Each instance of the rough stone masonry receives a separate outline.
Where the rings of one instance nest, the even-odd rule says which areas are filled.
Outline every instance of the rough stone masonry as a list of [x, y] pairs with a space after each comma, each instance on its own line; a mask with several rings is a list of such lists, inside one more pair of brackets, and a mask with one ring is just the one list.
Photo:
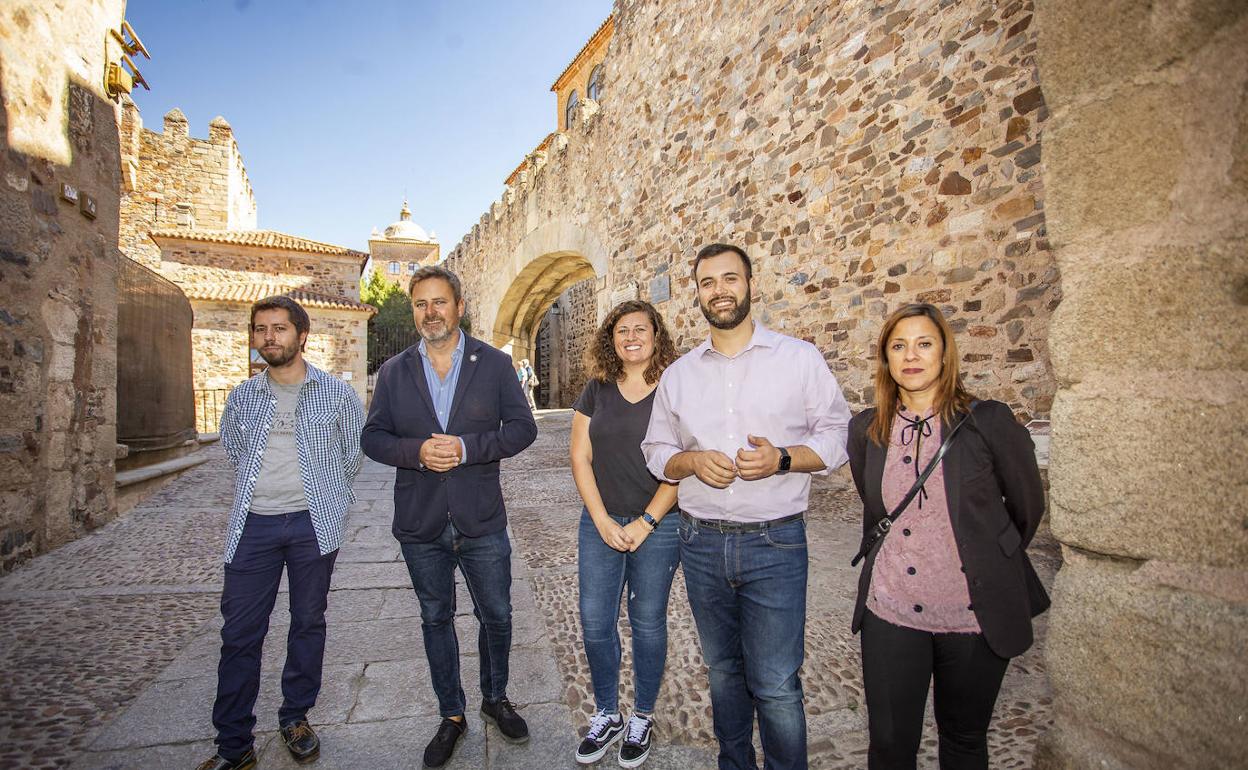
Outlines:
[[600, 314], [613, 299], [630, 293], [656, 301], [685, 350], [705, 334], [695, 303], [687, 269], [698, 246], [719, 239], [740, 243], [756, 258], [756, 305], [765, 323], [818, 345], [854, 403], [870, 400], [874, 337], [886, 312], [905, 301], [930, 301], [946, 310], [957, 332], [971, 386], [978, 394], [1006, 401], [1022, 416], [1048, 416], [1054, 390], [1046, 341], [1050, 314], [1060, 299], [1060, 284], [1045, 232], [1044, 189], [1040, 175], [1041, 137], [1048, 114], [1039, 86], [1031, 2], [760, 3], [683, 1], [660, 3], [620, 1], [606, 67], [606, 90], [598, 104], [588, 102], [573, 127], [531, 160], [529, 169], [449, 256], [450, 264], [465, 277], [475, 308], [474, 328], [528, 351], [538, 323], [499, 324], [529, 298], [526, 265], [553, 252], [595, 267]]

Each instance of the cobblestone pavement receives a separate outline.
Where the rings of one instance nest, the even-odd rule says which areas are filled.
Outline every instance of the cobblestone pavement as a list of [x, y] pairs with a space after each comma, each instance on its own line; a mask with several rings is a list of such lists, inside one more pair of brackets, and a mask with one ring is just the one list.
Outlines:
[[[189, 472], [123, 517], [90, 535], [32, 561], [0, 581], [0, 767], [147, 768], [192, 767], [213, 752], [211, 714], [219, 640], [220, 551], [231, 484], [220, 449], [213, 460]], [[538, 442], [503, 468], [513, 537], [515, 630], [510, 693], [529, 722], [534, 738], [527, 746], [510, 746], [477, 718], [475, 627], [467, 592], [460, 588], [458, 625], [470, 708], [469, 731], [449, 768], [576, 768], [571, 755], [593, 705], [576, 610], [575, 526], [581, 509], [566, 460], [570, 412], [540, 413]], [[312, 719], [324, 741], [320, 768], [414, 768], [438, 718], [420, 635], [418, 608], [397, 545], [391, 536], [393, 470], [369, 462], [356, 485], [359, 501], [352, 510], [348, 538], [337, 563], [330, 600], [324, 688]], [[841, 476], [818, 484], [812, 498], [809, 531], [811, 561], [805, 687], [813, 768], [863, 768], [866, 743], [857, 642], [847, 632], [856, 572], [848, 567], [858, 525], [857, 498]], [[680, 574], [676, 575], [670, 610], [668, 671], [659, 697], [659, 742], [647, 768], [714, 767], [707, 680]], [[1036, 738], [1050, 723], [1049, 688], [1038, 646], [1010, 664], [990, 739], [993, 767], [1028, 767]], [[280, 596], [265, 651], [256, 740], [262, 767], [295, 768], [275, 734], [287, 616]], [[1056, 570], [1056, 547], [1043, 537], [1032, 552], [1046, 583]], [[921, 767], [935, 767], [935, 732], [929, 718]], [[621, 619], [626, 673], [631, 670], [627, 623]], [[632, 687], [624, 677], [621, 705], [631, 703]]]

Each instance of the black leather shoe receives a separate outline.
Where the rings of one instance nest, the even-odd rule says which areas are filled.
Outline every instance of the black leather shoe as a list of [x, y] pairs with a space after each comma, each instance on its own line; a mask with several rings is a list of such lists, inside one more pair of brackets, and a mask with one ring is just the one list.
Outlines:
[[423, 758], [424, 768], [440, 768], [449, 761], [460, 738], [467, 730], [466, 720], [457, 721], [449, 718], [443, 718], [435, 736], [426, 747]]
[[496, 702], [483, 701], [480, 712], [482, 717], [486, 722], [494, 725], [498, 728], [504, 739], [513, 744], [520, 744], [527, 743], [530, 737], [527, 723], [516, 711], [514, 705], [505, 697]]
[[240, 758], [235, 760], [228, 760], [219, 755], [215, 755], [201, 763], [195, 770], [250, 770], [257, 766], [257, 757], [254, 750], [250, 750]]
[[300, 764], [304, 764], [312, 762], [319, 758], [320, 743], [318, 738], [306, 719], [303, 719], [280, 728], [280, 735], [285, 745], [296, 762]]

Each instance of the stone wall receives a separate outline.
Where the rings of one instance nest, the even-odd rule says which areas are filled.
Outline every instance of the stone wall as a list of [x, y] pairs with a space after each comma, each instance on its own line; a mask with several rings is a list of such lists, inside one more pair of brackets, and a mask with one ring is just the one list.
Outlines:
[[116, 514], [113, 464], [116, 446], [116, 295], [120, 154], [116, 113], [103, 91], [105, 63], [121, 54], [117, 46], [108, 44], [108, 29], [121, 26], [124, 0], [81, 0], [68, 15], [58, 5], [14, 1], [0, 6], [0, 144], [0, 374], [0, 572], [109, 520]]
[[[971, 388], [981, 396], [1004, 400], [1023, 417], [1048, 415], [1055, 386], [1047, 346], [1049, 319], [1062, 294], [1046, 233], [1039, 149], [1048, 112], [1038, 86], [1031, 2], [761, 4], [732, 0], [713, 5], [684, 0], [661, 3], [619, 0], [606, 65], [606, 86], [601, 106], [589, 102], [570, 131], [560, 134], [449, 255], [475, 303], [478, 326], [491, 329], [517, 299], [507, 291], [529, 263], [552, 256], [591, 265], [599, 279], [598, 318], [614, 296], [634, 285], [664, 313], [682, 350], [706, 337], [687, 270], [699, 246], [721, 239], [739, 243], [755, 258], [757, 316], [774, 328], [811, 341], [823, 351], [852, 402], [870, 400], [874, 339], [887, 312], [906, 301], [930, 301], [945, 309], [957, 331]], [[537, 321], [515, 338], [518, 350], [529, 347]]]
[[126, 187], [122, 196], [121, 244], [124, 254], [154, 269], [160, 261], [160, 249], [146, 236], [150, 230], [193, 226], [200, 229], [249, 230], [257, 228], [257, 206], [236, 140], [228, 123], [220, 116], [210, 122], [208, 139], [192, 138], [186, 116], [176, 107], [163, 117], [163, 133], [144, 128], [137, 106], [125, 99], [122, 108], [122, 134], [123, 162], [126, 168]]
[[557, 404], [552, 402], [551, 406], [570, 407], [583, 390], [587, 377], [585, 355], [593, 339], [598, 323], [598, 318], [594, 279], [575, 284], [561, 298], [563, 329], [563, 341], [564, 365], [561, 370], [560, 385]]
[[1112, 2], [1090, 16], [1076, 0], [1052, 0], [1039, 13], [1040, 65], [1052, 114], [1044, 162], [1052, 237], [1067, 294], [1053, 320], [1050, 344], [1059, 387], [1053, 408], [1050, 477], [1053, 533], [1064, 543], [1065, 564], [1057, 577], [1046, 655], [1055, 695], [1056, 728], [1045, 737], [1038, 768], [1241, 768], [1248, 753], [1248, 671], [1243, 644], [1248, 635], [1248, 523], [1241, 500], [1248, 485], [1248, 443], [1242, 425], [1248, 389], [1248, 10], [1243, 2], [1200, 0], [1188, 3]]
[[307, 290], [359, 301], [360, 255], [354, 252], [341, 256], [259, 247], [160, 237], [162, 245], [166, 246], [156, 268], [159, 273], [174, 282], [184, 286], [259, 283]]
[[194, 323], [192, 330], [192, 347], [196, 390], [215, 389], [231, 389], [249, 377], [249, 315], [250, 305], [192, 300]]
[[[250, 334], [249, 329], [250, 303], [217, 302], [192, 300], [196, 320], [192, 331], [195, 383], [196, 390], [229, 390], [249, 377]], [[350, 373], [350, 383], [364, 401], [367, 381], [366, 372], [367, 314], [359, 311], [311, 307], [305, 306], [311, 320], [311, 329], [304, 354], [308, 361], [335, 376], [342, 377], [344, 372]]]
[[361, 400], [365, 402], [367, 387], [367, 314], [356, 311], [333, 310], [322, 308], [308, 308], [311, 321], [311, 332], [307, 343], [305, 355], [308, 361], [335, 376], [343, 377], [345, 372], [350, 374], [349, 384], [355, 389]]

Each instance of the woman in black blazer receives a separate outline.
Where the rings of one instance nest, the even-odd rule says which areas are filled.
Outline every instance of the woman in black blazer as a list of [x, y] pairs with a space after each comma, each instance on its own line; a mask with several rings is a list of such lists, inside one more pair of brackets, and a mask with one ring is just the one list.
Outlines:
[[[988, 768], [986, 731], [1009, 659], [1024, 652], [1032, 643], [1031, 618], [1048, 608], [1048, 598], [1025, 552], [1044, 512], [1045, 499], [1030, 435], [1004, 403], [974, 400], [962, 385], [956, 342], [943, 314], [930, 304], [911, 304], [898, 309], [886, 321], [879, 338], [874, 406], [851, 419], [848, 450], [853, 477], [864, 506], [864, 548], [868, 547], [851, 628], [860, 632], [870, 739], [868, 761], [871, 769], [915, 768], [929, 685], [933, 680], [941, 768]], [[898, 506], [937, 453], [946, 435], [965, 419], [947, 452], [884, 537], [871, 544], [877, 523]]]

